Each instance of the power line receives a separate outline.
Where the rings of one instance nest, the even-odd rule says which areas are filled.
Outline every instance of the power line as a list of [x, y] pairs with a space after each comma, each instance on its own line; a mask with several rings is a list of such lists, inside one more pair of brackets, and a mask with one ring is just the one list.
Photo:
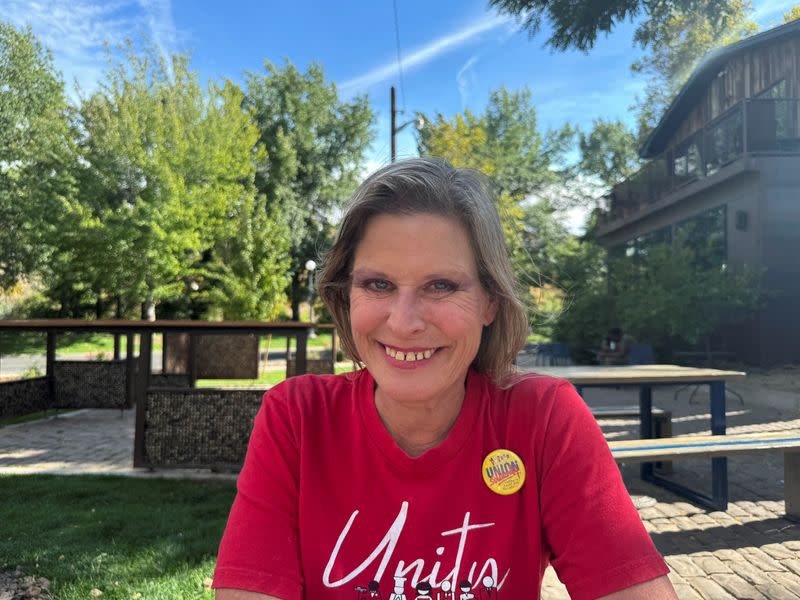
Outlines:
[[396, 44], [398, 68], [403, 111], [405, 112], [406, 105], [405, 100], [404, 81], [402, 65], [400, 42], [399, 25], [397, 7], [397, 0], [393, 0], [394, 16], [394, 21], [396, 37]]

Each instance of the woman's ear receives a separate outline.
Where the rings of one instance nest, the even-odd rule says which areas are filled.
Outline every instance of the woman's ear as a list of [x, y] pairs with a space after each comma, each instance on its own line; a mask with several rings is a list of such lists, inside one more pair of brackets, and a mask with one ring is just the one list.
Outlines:
[[496, 298], [490, 298], [489, 302], [484, 313], [483, 325], [486, 326], [490, 325], [495, 319], [497, 314], [498, 308], [498, 302]]

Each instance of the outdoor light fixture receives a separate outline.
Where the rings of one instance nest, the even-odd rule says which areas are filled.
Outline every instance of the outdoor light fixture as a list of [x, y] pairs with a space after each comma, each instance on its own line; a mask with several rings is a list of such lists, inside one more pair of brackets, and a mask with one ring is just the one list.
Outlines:
[[[310, 323], [314, 324], [314, 273], [317, 267], [317, 263], [314, 260], [310, 259], [305, 262], [305, 268], [308, 272], [308, 297], [310, 317]], [[316, 337], [313, 328], [309, 332], [309, 337]]]

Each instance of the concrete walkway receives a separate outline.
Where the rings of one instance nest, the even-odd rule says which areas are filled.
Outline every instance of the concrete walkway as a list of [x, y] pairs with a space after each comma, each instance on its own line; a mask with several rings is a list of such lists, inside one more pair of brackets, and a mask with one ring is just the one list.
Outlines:
[[[623, 477], [639, 509], [643, 522], [673, 571], [670, 576], [681, 600], [720, 600], [737, 599], [800, 600], [800, 525], [784, 519], [782, 459], [780, 453], [729, 458], [730, 505], [726, 513], [701, 509], [660, 488], [644, 483], [638, 477], [638, 465], [622, 466]], [[150, 471], [132, 468], [134, 410], [83, 410], [57, 417], [0, 429], [0, 473], [114, 474], [149, 477], [229, 478], [233, 476], [198, 470]], [[728, 432], [769, 431], [800, 432], [800, 418], [792, 396], [800, 393], [787, 390], [777, 406], [770, 405], [767, 387], [733, 386], [744, 394], [744, 405], [732, 396], [728, 397]], [[689, 403], [690, 389], [675, 394], [678, 388], [665, 388], [654, 391], [654, 405], [673, 411], [673, 434], [709, 434], [708, 394], [700, 390]], [[675, 464], [675, 479], [710, 487], [708, 461], [687, 460]], [[589, 405], [636, 404], [637, 398], [634, 390], [586, 390]], [[608, 439], [636, 438], [638, 420], [604, 420], [602, 425]], [[541, 599], [558, 600], [570, 598], [551, 568], [547, 571]]]

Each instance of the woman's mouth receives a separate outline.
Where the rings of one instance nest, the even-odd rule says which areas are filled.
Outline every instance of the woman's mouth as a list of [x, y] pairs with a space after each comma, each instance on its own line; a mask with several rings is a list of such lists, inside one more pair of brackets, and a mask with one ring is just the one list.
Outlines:
[[429, 359], [439, 348], [414, 348], [405, 350], [384, 345], [386, 355], [397, 361], [412, 363]]

